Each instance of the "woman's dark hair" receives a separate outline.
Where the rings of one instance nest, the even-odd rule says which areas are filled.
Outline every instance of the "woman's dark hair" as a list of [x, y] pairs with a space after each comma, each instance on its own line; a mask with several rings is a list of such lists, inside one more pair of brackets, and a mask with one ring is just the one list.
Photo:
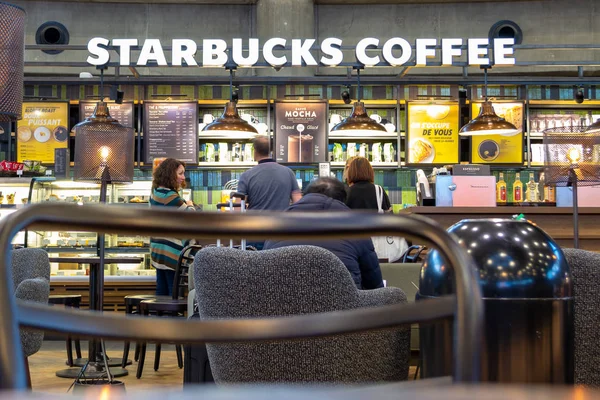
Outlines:
[[339, 201], [343, 203], [346, 201], [347, 192], [343, 183], [337, 179], [328, 177], [324, 177], [316, 180], [311, 183], [306, 189], [305, 194], [315, 193], [322, 194]]
[[348, 167], [347, 176], [347, 180], [349, 184], [351, 184], [362, 181], [366, 181], [372, 183], [374, 182], [374, 172], [372, 167], [370, 163], [366, 158], [362, 157], [357, 157], [352, 161]]
[[159, 164], [157, 168], [154, 170], [153, 175], [152, 190], [161, 187], [167, 188], [176, 191], [180, 189], [185, 188], [185, 181], [180, 188], [177, 182], [177, 171], [180, 166], [186, 167], [184, 163], [176, 159], [172, 158], [167, 158]]

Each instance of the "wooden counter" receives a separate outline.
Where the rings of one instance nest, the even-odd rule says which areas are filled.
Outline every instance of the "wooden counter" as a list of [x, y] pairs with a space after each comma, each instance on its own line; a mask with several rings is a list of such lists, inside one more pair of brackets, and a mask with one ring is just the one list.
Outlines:
[[[414, 207], [402, 210], [401, 213], [415, 213], [433, 219], [445, 228], [447, 228], [461, 220], [466, 219], [493, 218], [511, 218], [516, 214], [524, 214], [526, 218], [536, 224], [545, 231], [562, 247], [573, 247], [573, 212], [571, 207], [519, 207], [499, 206], [497, 207]], [[579, 232], [580, 248], [593, 251], [600, 252], [600, 207], [579, 208]]]

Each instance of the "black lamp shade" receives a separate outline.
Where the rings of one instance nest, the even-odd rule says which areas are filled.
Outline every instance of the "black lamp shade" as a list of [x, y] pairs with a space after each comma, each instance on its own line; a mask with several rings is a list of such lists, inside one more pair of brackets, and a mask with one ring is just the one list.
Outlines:
[[251, 125], [240, 117], [237, 110], [236, 103], [237, 102], [231, 101], [226, 103], [224, 111], [221, 117], [218, 118], [213, 122], [207, 125], [203, 128], [203, 132], [224, 133], [236, 134], [240, 133], [257, 134], [257, 130]]
[[331, 130], [333, 132], [366, 135], [375, 135], [378, 133], [385, 133], [387, 132], [384, 126], [378, 123], [369, 117], [366, 110], [364, 102], [355, 102], [353, 106], [352, 114], [341, 122], [334, 126]]
[[106, 102], [98, 102], [93, 116], [74, 127], [76, 137], [75, 142], [75, 165], [74, 180], [101, 182], [103, 178], [107, 182], [132, 182], [134, 173], [134, 134], [133, 129], [122, 126], [119, 122], [110, 116]]
[[14, 121], [22, 118], [23, 85], [24, 63], [24, 41], [25, 11], [20, 7], [5, 3], [0, 2], [0, 121]]
[[579, 186], [597, 185], [600, 180], [600, 131], [592, 127], [578, 126], [571, 126], [548, 129], [544, 131], [543, 141], [544, 147], [544, 163], [546, 184], [557, 186], [571, 186], [573, 178], [570, 174], [572, 170], [576, 175]]

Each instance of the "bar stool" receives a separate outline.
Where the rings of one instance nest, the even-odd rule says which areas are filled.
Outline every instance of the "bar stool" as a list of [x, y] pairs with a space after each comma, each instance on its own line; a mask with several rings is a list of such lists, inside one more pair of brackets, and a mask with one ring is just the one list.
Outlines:
[[[58, 294], [54, 295], [49, 295], [49, 304], [58, 305], [62, 305], [66, 307], [70, 307], [79, 308], [82, 299], [82, 295], [70, 294]], [[81, 352], [80, 341], [77, 337], [73, 340], [69, 335], [66, 340], [67, 358], [66, 364], [71, 367], [74, 366], [74, 363], [72, 351], [72, 344], [74, 340], [76, 355], [79, 360], [82, 358]]]
[[[141, 302], [147, 300], [157, 300], [168, 300], [172, 298], [169, 296], [161, 296], [148, 294], [146, 295], [129, 295], [124, 297], [125, 311], [126, 314], [141, 314], [139, 306]], [[125, 368], [128, 362], [128, 359], [130, 347], [130, 342], [125, 340], [122, 360], [122, 368]], [[136, 341], [136, 345], [134, 355], [134, 360], [138, 362], [140, 350], [140, 345]]]
[[[139, 312], [143, 315], [150, 315], [180, 317], [184, 316], [188, 308], [187, 299], [189, 268], [193, 261], [195, 253], [204, 247], [200, 245], [188, 245], [181, 251], [175, 273], [172, 296], [167, 299], [152, 299], [144, 300], [139, 303]], [[136, 376], [139, 379], [142, 375], [146, 351], [146, 342], [142, 342], [140, 350], [138, 365]], [[155, 351], [154, 370], [157, 371], [159, 367], [161, 348], [161, 343], [156, 343]], [[183, 368], [183, 358], [181, 345], [176, 345], [176, 350], [178, 365], [179, 369]]]

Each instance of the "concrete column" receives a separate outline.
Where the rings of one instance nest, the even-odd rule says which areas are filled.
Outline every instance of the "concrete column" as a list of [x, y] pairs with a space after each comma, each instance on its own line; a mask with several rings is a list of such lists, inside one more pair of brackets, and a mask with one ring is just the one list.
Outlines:
[[[308, 39], [312, 38], [316, 39], [315, 34], [314, 0], [258, 0], [256, 8], [257, 12], [256, 17], [256, 26], [257, 36], [261, 42], [261, 46], [267, 40], [274, 37], [286, 38], [288, 46], [291, 46], [291, 39]], [[273, 69], [261, 68], [256, 68], [256, 74], [260, 76], [310, 76], [314, 75], [314, 68], [306, 67], [292, 67], [274, 71]], [[286, 52], [289, 61], [291, 62], [291, 52]], [[313, 53], [314, 57], [318, 60], [316, 53]]]

